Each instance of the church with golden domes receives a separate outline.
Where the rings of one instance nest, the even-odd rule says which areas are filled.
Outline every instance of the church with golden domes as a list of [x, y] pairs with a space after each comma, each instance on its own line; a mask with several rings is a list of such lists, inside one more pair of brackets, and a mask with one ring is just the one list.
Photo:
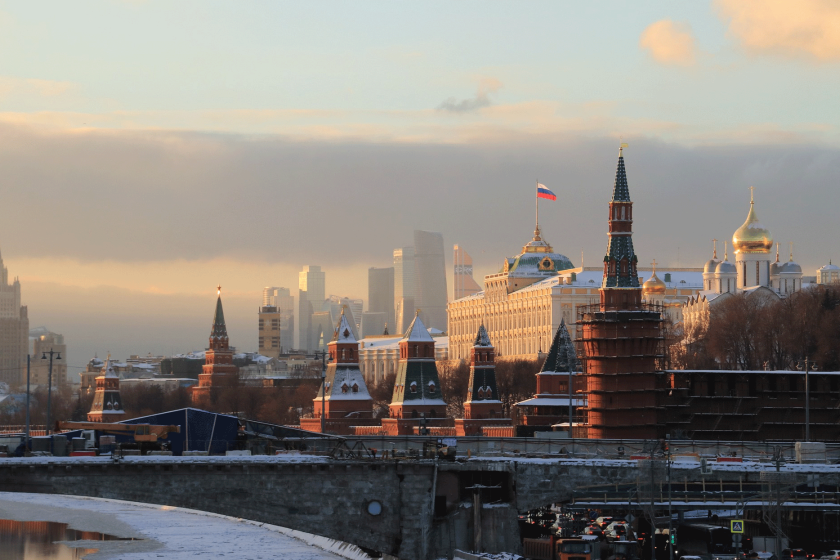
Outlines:
[[733, 261], [729, 256], [729, 247], [725, 243], [723, 260], [718, 260], [716, 244], [711, 258], [703, 267], [703, 290], [686, 302], [683, 311], [685, 330], [689, 333], [708, 324], [711, 307], [736, 294], [745, 293], [751, 296], [769, 298], [775, 301], [803, 289], [803, 273], [800, 265], [793, 261], [792, 250], [788, 262], [779, 262], [779, 249], [777, 243], [774, 261], [771, 254], [773, 239], [771, 232], [758, 220], [753, 192], [751, 196], [749, 212], [745, 221], [732, 235]]

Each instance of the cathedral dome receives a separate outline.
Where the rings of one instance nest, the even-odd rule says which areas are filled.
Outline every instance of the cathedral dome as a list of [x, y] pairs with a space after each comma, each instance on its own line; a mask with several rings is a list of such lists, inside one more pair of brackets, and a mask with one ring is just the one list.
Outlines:
[[791, 261], [786, 263], [779, 268], [779, 273], [794, 273], [801, 274], [802, 272], [801, 266], [795, 262]]
[[734, 264], [733, 264], [727, 260], [724, 260], [717, 265], [715, 272], [717, 274], [737, 274], [737, 270]]
[[714, 273], [717, 266], [721, 261], [717, 260], [713, 258], [706, 262], [704, 266], [703, 273]]
[[663, 281], [659, 279], [654, 269], [653, 273], [649, 279], [643, 283], [642, 290], [643, 288], [643, 295], [655, 294], [656, 295], [664, 295], [666, 290], [666, 285]]
[[754, 201], [751, 200], [749, 213], [746, 220], [743, 225], [734, 232], [732, 239], [734, 250], [738, 253], [768, 253], [773, 245], [772, 233], [759, 222], [754, 209]]

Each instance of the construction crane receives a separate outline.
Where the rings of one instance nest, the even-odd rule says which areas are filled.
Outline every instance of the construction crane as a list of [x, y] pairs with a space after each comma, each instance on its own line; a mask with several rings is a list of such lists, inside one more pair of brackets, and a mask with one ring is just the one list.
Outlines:
[[180, 426], [176, 425], [125, 424], [119, 423], [81, 422], [76, 422], [67, 421], [63, 422], [56, 422], [56, 427], [57, 431], [81, 430], [95, 430], [101, 433], [111, 435], [124, 435], [133, 436], [135, 442], [155, 443], [160, 439], [166, 439], [170, 433], [180, 433]]

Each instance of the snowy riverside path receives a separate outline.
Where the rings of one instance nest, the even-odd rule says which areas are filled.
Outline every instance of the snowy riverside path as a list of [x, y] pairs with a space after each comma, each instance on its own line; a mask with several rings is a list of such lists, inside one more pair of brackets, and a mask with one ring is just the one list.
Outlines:
[[125, 538], [138, 538], [143, 540], [127, 541], [79, 541], [74, 545], [84, 548], [97, 548], [99, 552], [86, 556], [85, 560], [100, 560], [111, 559], [140, 560], [155, 559], [180, 560], [200, 558], [225, 558], [233, 560], [266, 560], [280, 558], [287, 560], [325, 560], [360, 559], [368, 557], [355, 547], [320, 537], [270, 525], [192, 510], [105, 499], [49, 495], [0, 492], [0, 518], [21, 521], [50, 521], [69, 524], [70, 528], [87, 531], [93, 531]]

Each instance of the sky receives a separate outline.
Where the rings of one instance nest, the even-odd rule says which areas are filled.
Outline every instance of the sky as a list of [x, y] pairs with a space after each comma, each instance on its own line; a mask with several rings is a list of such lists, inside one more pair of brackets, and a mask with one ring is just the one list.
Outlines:
[[168, 354], [205, 348], [220, 283], [232, 344], [243, 350], [257, 349], [257, 312], [263, 286], [297, 287], [297, 272], [309, 264], [325, 269], [328, 294], [367, 298], [367, 268], [390, 265], [392, 249], [411, 243], [414, 228], [443, 232], [449, 267], [454, 243], [472, 254], [478, 281], [520, 250], [533, 234], [534, 181], [546, 184], [559, 198], [540, 207], [543, 236], [576, 265], [600, 263], [606, 244], [606, 212], [621, 140], [635, 212], [634, 240], [641, 261], [699, 268], [711, 255], [711, 239], [728, 240], [747, 216], [750, 186], [756, 186], [756, 213], [787, 255], [793, 241], [795, 258], [809, 274], [837, 255], [837, 187], [840, 164], [840, 4], [831, 0], [719, 0], [688, 2], [340, 2], [99, 0], [0, 2], [0, 253], [11, 275], [20, 277], [32, 327], [43, 325], [66, 336], [71, 366], [82, 367], [92, 355]]

